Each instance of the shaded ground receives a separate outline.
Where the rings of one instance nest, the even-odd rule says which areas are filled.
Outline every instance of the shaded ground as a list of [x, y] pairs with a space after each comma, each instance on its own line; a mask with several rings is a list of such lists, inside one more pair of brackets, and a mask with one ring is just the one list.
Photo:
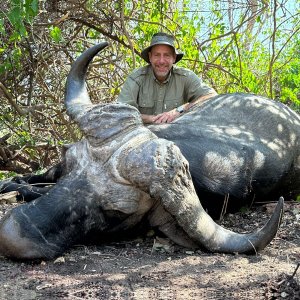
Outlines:
[[[0, 299], [146, 299], [290, 299], [300, 299], [300, 269], [296, 268], [300, 261], [300, 203], [286, 203], [283, 223], [276, 238], [265, 250], [254, 256], [238, 255], [208, 254], [202, 251], [193, 252], [170, 244], [168, 240], [151, 235], [132, 240], [98, 246], [77, 246], [55, 261], [40, 262], [35, 264], [31, 263], [13, 262], [0, 256]], [[239, 213], [226, 216], [222, 223], [225, 227], [242, 232], [249, 231], [264, 224], [274, 205], [270, 204], [266, 206], [255, 208], [246, 213]], [[0, 204], [0, 218], [8, 210], [12, 208], [14, 204]]]

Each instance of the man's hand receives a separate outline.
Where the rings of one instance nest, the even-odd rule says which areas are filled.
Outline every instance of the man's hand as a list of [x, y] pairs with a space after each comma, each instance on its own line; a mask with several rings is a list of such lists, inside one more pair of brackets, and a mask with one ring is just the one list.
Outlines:
[[141, 114], [142, 120], [144, 124], [149, 124], [154, 123], [154, 118], [156, 117], [155, 115], [151, 115]]
[[172, 110], [167, 112], [165, 112], [160, 114], [156, 116], [154, 116], [153, 121], [153, 123], [159, 124], [160, 123], [169, 123], [173, 121], [180, 116], [180, 113], [175, 109]]
[[154, 123], [158, 124], [163, 123], [169, 123], [171, 122], [180, 116], [180, 113], [175, 110], [177, 109], [170, 110], [172, 111], [162, 113], [158, 115], [148, 115], [142, 114], [142, 119], [144, 124], [149, 124]]

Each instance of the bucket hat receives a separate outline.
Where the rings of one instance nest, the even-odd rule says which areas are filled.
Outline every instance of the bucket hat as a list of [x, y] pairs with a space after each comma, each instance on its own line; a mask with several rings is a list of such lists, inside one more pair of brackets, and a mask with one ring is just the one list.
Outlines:
[[151, 40], [150, 46], [149, 46], [143, 50], [142, 49], [141, 56], [147, 63], [150, 63], [148, 54], [153, 46], [158, 45], [166, 45], [171, 46], [174, 50], [176, 54], [176, 58], [175, 63], [176, 63], [181, 60], [184, 54], [177, 51], [174, 45], [175, 41], [174, 37], [171, 35], [161, 32], [154, 34]]

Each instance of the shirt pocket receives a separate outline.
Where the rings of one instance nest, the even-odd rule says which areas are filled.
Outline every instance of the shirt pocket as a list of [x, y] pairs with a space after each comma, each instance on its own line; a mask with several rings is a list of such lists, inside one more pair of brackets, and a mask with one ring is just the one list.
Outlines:
[[183, 103], [184, 105], [184, 102], [182, 98], [176, 98], [172, 99], [167, 99], [165, 100], [164, 111], [169, 111], [182, 105]]
[[139, 97], [138, 106], [138, 108], [141, 114], [145, 114], [150, 115], [154, 114], [154, 99], [151, 97], [150, 99], [149, 95], [144, 94]]

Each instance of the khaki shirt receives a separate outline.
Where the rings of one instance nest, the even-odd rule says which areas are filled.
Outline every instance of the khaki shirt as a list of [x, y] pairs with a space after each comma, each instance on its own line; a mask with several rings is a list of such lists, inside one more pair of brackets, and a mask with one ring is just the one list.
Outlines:
[[156, 115], [173, 109], [185, 103], [195, 100], [201, 96], [214, 92], [214, 89], [205, 84], [195, 73], [187, 69], [174, 66], [173, 67], [168, 78], [162, 83], [155, 78], [151, 65], [147, 65], [136, 70], [126, 79], [120, 94], [117, 100], [119, 102], [126, 103], [137, 107], [141, 114]]

